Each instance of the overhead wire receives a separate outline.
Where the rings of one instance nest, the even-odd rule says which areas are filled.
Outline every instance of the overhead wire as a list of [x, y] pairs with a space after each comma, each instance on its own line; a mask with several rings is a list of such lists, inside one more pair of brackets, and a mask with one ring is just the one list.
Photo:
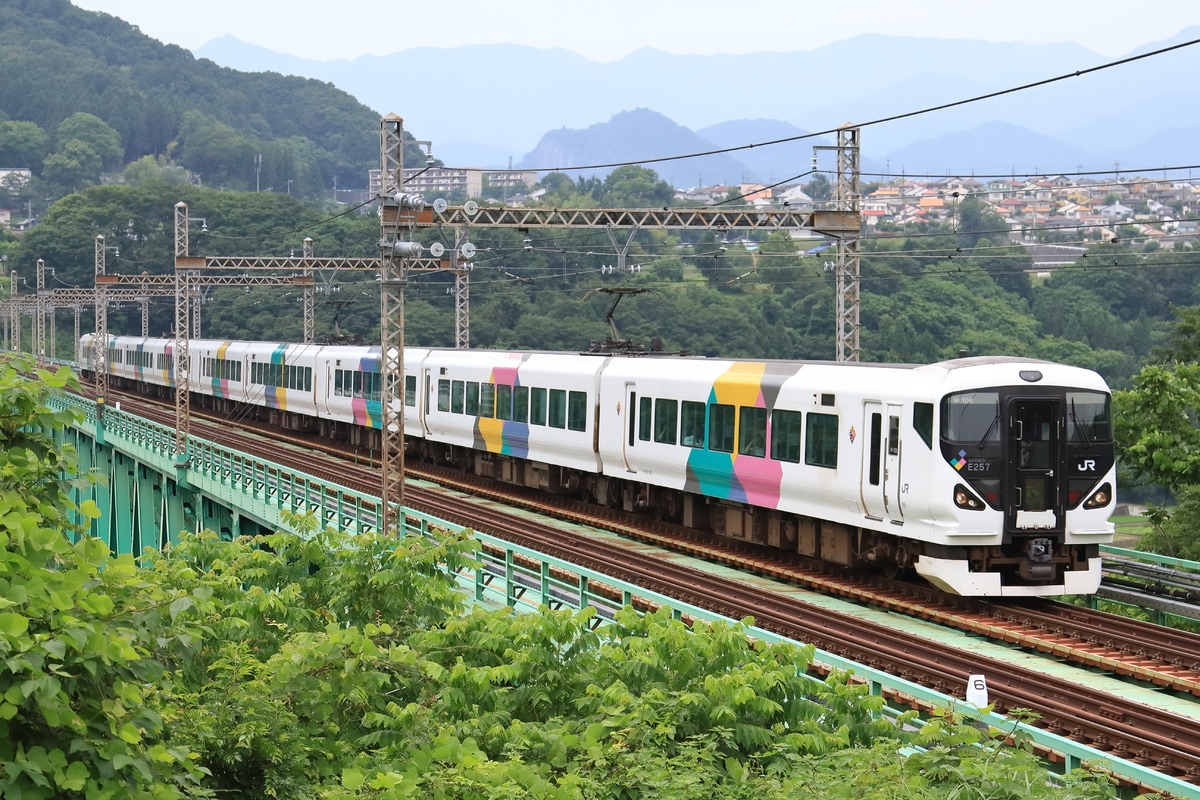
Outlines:
[[[874, 119], [852, 126], [858, 128], [874, 126], [974, 103], [1047, 85], [1113, 68], [1199, 44], [1198, 38], [1069, 73], [963, 99], [927, 107], [917, 110]], [[836, 134], [843, 126], [765, 141], [686, 154], [600, 164], [560, 167], [535, 167], [518, 170], [493, 170], [497, 172], [549, 171], [560, 172], [613, 168], [674, 161], [735, 152]]]

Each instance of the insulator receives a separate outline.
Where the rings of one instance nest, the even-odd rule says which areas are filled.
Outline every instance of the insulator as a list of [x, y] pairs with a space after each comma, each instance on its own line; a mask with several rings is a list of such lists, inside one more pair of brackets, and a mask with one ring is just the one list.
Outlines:
[[398, 241], [393, 243], [392, 248], [394, 253], [402, 257], [415, 258], [421, 257], [424, 249], [422, 244], [418, 242], [404, 241]]
[[397, 192], [393, 199], [396, 204], [402, 208], [420, 211], [424, 210], [425, 206], [425, 201], [422, 195]]

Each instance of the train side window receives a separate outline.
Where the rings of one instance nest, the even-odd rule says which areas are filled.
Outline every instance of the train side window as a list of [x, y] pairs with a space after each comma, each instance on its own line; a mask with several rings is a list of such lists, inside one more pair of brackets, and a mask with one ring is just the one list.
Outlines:
[[652, 399], [647, 397], [643, 397], [639, 399], [638, 420], [638, 438], [642, 441], [650, 441], [652, 429]]
[[571, 391], [568, 396], [567, 419], [567, 426], [569, 430], [582, 432], [586, 430], [587, 414], [587, 392]]
[[662, 399], [655, 399], [654, 429], [654, 442], [673, 445], [677, 442], [678, 419], [678, 402], [674, 400]]
[[927, 447], [932, 449], [933, 415], [933, 403], [914, 403], [913, 418], [913, 427]]
[[445, 379], [438, 379], [437, 411], [442, 412], [449, 412], [451, 400], [451, 385], [449, 380]]
[[534, 386], [531, 390], [530, 402], [530, 424], [545, 426], [547, 415], [547, 389]]
[[765, 449], [767, 420], [767, 408], [741, 406], [739, 410], [738, 454], [759, 457], [764, 457], [766, 453]]
[[480, 385], [480, 401], [479, 416], [486, 418], [494, 418], [495, 414], [495, 384], [489, 383], [484, 383]]
[[808, 415], [808, 424], [805, 431], [804, 463], [814, 467], [826, 467], [837, 470], [838, 430], [838, 417], [833, 414], [819, 414], [814, 411]]
[[771, 457], [775, 460], [799, 463], [800, 459], [801, 425], [802, 412], [785, 410], [774, 410], [771, 415]]
[[566, 427], [567, 407], [567, 396], [566, 390], [556, 389], [552, 389], [549, 393], [549, 400], [547, 418], [549, 426], [562, 429]]
[[516, 422], [524, 423], [528, 422], [529, 414], [529, 387], [523, 386], [515, 386], [513, 389], [513, 407], [512, 420]]
[[463, 381], [456, 380], [451, 382], [451, 404], [450, 409], [451, 413], [461, 414], [464, 413], [465, 385]]
[[[416, 375], [407, 375], [405, 378], [405, 388], [404, 405], [414, 407], [416, 406], [417, 380]], [[380, 400], [378, 389], [378, 381], [377, 379], [375, 397], [372, 399]]]
[[736, 413], [736, 407], [732, 405], [712, 403], [709, 407], [708, 449], [712, 451], [730, 453], [734, 451], [734, 437]]
[[355, 371], [353, 374], [353, 381], [352, 396], [356, 398], [363, 398], [363, 373], [359, 371]]
[[510, 420], [512, 417], [512, 386], [505, 384], [496, 384], [496, 418], [503, 420]]
[[472, 381], [466, 382], [465, 413], [470, 416], [478, 416], [480, 408], [480, 386], [478, 382]]
[[683, 400], [681, 412], [681, 445], [696, 448], [703, 448], [705, 440], [705, 425], [706, 403]]

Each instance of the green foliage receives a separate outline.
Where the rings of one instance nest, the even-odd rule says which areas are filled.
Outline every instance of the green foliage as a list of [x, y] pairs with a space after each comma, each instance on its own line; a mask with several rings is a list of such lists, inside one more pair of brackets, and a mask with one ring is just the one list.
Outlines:
[[1114, 394], [1114, 430], [1121, 462], [1134, 476], [1150, 480], [1172, 491], [1200, 483], [1200, 427], [1196, 424], [1200, 411], [1200, 365], [1193, 362], [1168, 365], [1151, 365], [1142, 369], [1130, 390]]
[[[148, 687], [162, 678], [165, 666], [144, 648], [145, 637], [161, 630], [159, 609], [178, 600], [159, 586], [144, 582], [130, 556], [110, 560], [103, 544], [87, 538], [74, 543], [66, 537], [69, 505], [61, 482], [71, 469], [69, 454], [56, 446], [51, 434], [69, 424], [73, 416], [45, 410], [45, 392], [72, 384], [69, 374], [35, 371], [22, 359], [7, 359], [0, 368], [0, 400], [3, 446], [0, 451], [0, 653], [4, 665], [0, 682], [0, 796], [27, 798], [170, 798], [183, 796], [200, 779], [186, 752], [163, 742], [162, 708]], [[95, 517], [95, 504], [86, 504], [80, 512]]]

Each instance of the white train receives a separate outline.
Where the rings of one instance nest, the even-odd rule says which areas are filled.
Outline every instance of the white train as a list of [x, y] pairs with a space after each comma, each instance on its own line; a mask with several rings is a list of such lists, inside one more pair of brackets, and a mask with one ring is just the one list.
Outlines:
[[[446, 463], [513, 483], [582, 496], [613, 507], [648, 511], [697, 528], [846, 565], [876, 564], [889, 570], [911, 569], [948, 593], [981, 596], [1019, 596], [1093, 593], [1100, 583], [1099, 545], [1111, 542], [1115, 476], [1109, 389], [1096, 373], [1066, 365], [1009, 357], [962, 358], [924, 366], [409, 348], [405, 350], [404, 415], [408, 457]], [[381, 391], [379, 347], [191, 340], [194, 401], [226, 413], [255, 416], [284, 428], [311, 431], [369, 448], [378, 448]], [[172, 340], [111, 336], [107, 353], [113, 381], [173, 387]], [[90, 366], [92, 335], [82, 337], [86, 371]]]

